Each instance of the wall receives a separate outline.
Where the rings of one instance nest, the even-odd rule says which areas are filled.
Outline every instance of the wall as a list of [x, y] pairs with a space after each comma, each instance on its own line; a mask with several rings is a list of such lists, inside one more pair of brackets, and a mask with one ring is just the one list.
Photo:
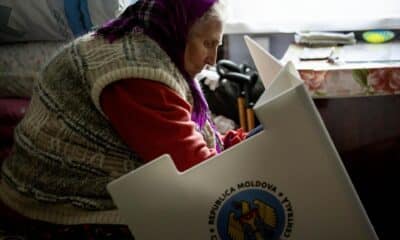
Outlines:
[[[278, 33], [274, 34], [266, 34], [248, 35], [253, 38], [262, 46], [278, 59], [281, 59], [289, 45], [294, 41], [294, 34], [289, 34]], [[254, 66], [254, 64], [251, 58], [250, 54], [246, 45], [243, 38], [244, 34], [228, 34], [225, 38], [227, 45], [225, 48], [226, 53], [223, 55], [227, 58], [237, 63], [245, 63]]]

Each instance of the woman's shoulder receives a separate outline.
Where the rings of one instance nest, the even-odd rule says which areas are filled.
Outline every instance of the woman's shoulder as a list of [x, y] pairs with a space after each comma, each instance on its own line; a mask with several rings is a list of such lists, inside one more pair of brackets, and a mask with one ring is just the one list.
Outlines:
[[139, 59], [142, 61], [148, 59], [155, 59], [162, 60], [168, 58], [167, 54], [162, 50], [156, 42], [146, 35], [142, 33], [128, 33], [121, 37], [113, 41], [109, 41], [109, 40], [100, 35], [96, 35], [94, 31], [77, 38], [68, 45], [71, 46], [77, 51], [82, 54], [87, 56], [95, 54], [101, 54], [105, 56], [123, 57], [125, 59]]

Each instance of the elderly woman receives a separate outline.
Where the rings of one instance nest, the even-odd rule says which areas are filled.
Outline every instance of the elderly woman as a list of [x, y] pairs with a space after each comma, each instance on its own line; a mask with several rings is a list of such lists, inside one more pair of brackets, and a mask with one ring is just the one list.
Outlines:
[[[59, 240], [62, 235], [72, 237], [77, 231], [81, 240], [84, 236], [78, 226], [83, 224], [86, 233], [108, 236], [112, 239], [120, 239], [123, 232], [120, 227], [108, 225], [118, 225], [122, 222], [105, 187], [112, 180], [165, 153], [170, 154], [178, 169], [182, 171], [217, 154], [225, 148], [209, 120], [207, 103], [193, 78], [206, 64], [215, 64], [217, 48], [221, 41], [223, 30], [220, 0], [139, 0], [128, 8], [118, 17], [94, 32], [77, 39], [60, 50], [44, 68], [41, 80], [36, 84], [30, 107], [25, 117], [16, 129], [15, 136], [16, 143], [12, 156], [5, 161], [2, 167], [2, 180], [0, 190], [0, 197], [7, 206], [29, 222], [26, 233], [34, 238], [43, 238], [42, 232]], [[230, 134], [230, 140], [241, 141], [245, 134]], [[65, 225], [77, 225], [72, 228]]]

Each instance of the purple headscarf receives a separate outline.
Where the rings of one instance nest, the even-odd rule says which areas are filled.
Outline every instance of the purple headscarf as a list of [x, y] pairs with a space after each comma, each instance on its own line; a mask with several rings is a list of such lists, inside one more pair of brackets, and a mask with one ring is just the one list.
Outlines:
[[170, 57], [187, 81], [194, 99], [192, 115], [192, 120], [196, 122], [202, 129], [208, 117], [208, 106], [206, 101], [195, 80], [191, 78], [184, 68], [184, 53], [189, 30], [198, 18], [199, 19], [217, 0], [140, 0], [131, 5], [117, 18], [112, 20], [96, 31], [95, 34], [103, 36], [111, 42], [122, 37], [125, 34], [131, 32], [135, 29], [139, 29], [159, 44], [159, 45]]

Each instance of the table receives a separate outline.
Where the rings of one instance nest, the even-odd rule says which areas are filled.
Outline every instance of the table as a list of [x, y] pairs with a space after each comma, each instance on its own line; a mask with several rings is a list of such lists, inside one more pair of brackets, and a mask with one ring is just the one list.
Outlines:
[[[310, 48], [294, 44], [290, 45], [281, 61], [284, 63], [291, 61], [294, 63], [311, 94], [315, 98], [351, 97], [384, 95], [400, 93], [400, 43], [395, 42], [388, 45], [382, 43], [382, 48], [378, 48], [373, 44], [357, 44], [354, 46], [334, 47], [329, 60], [300, 60], [301, 55], [305, 50]], [[374, 58], [374, 54], [379, 56]], [[384, 60], [386, 56], [388, 60]]]

